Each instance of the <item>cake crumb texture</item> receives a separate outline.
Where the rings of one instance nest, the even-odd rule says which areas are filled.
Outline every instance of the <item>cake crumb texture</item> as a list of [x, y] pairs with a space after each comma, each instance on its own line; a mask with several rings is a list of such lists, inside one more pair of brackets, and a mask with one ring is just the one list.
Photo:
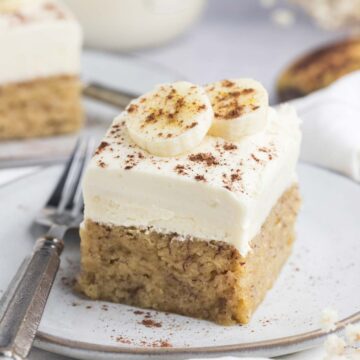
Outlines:
[[21, 83], [10, 84], [0, 87], [0, 140], [9, 139], [38, 137], [70, 133], [79, 130], [83, 122], [83, 111], [81, 103], [81, 84], [78, 76], [54, 76]]
[[105, 225], [86, 219], [81, 229], [81, 272], [78, 282], [79, 287], [84, 294], [93, 299], [99, 299], [170, 312], [213, 321], [226, 325], [237, 323], [246, 324], [273, 284], [291, 251], [295, 235], [294, 226], [300, 203], [300, 198], [297, 185], [292, 185], [281, 197], [271, 211], [258, 234], [251, 242], [252, 249], [244, 258], [235, 247], [222, 241], [210, 241], [206, 239], [181, 239], [175, 234], [162, 234], [149, 229], [130, 227]]

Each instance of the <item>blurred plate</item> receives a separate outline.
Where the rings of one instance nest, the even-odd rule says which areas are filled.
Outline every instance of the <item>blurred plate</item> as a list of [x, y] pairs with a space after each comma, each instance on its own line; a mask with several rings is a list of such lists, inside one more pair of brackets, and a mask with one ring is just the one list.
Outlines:
[[[80, 359], [95, 360], [115, 359], [134, 360], [156, 359], [167, 360], [180, 360], [199, 357], [209, 357], [229, 355], [238, 356], [277, 356], [302, 350], [320, 344], [326, 334], [319, 330], [318, 324], [322, 309], [328, 305], [338, 310], [341, 321], [337, 328], [344, 327], [348, 322], [360, 320], [359, 303], [360, 248], [359, 233], [360, 187], [348, 179], [321, 169], [301, 164], [299, 168], [300, 186], [304, 202], [298, 223], [298, 234], [293, 253], [274, 286], [248, 325], [223, 327], [209, 322], [172, 314], [168, 314], [154, 311], [144, 312], [129, 306], [89, 300], [73, 291], [73, 280], [79, 272], [79, 240], [76, 232], [69, 234], [58, 275], [53, 288], [39, 329], [36, 346], [49, 351]], [[30, 252], [39, 229], [32, 226], [34, 215], [42, 206], [61, 171], [61, 166], [54, 166], [0, 188], [0, 215], [1, 221], [0, 234], [1, 262], [0, 281], [0, 294], [4, 291], [24, 256]], [[145, 317], [149, 317], [158, 325], [152, 328], [144, 325]]]
[[[181, 76], [156, 64], [145, 62], [139, 58], [131, 56], [118, 55], [93, 51], [85, 51], [83, 55], [82, 64], [82, 78], [85, 83], [90, 82], [97, 82], [111, 87], [117, 89], [124, 90], [136, 94], [141, 94], [149, 90], [157, 83], [170, 82], [180, 79]], [[0, 142], [0, 168], [9, 167], [51, 163], [62, 161], [68, 156], [78, 134], [33, 139], [19, 140]], [[86, 119], [87, 119], [85, 127], [80, 133], [92, 134], [97, 138], [101, 138], [115, 115], [120, 111], [120, 110], [91, 100], [85, 99]]]

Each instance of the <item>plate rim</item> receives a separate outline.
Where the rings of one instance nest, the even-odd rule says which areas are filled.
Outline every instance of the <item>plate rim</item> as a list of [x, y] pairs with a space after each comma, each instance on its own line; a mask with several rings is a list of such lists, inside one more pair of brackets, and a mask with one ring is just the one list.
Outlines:
[[[47, 334], [40, 331], [37, 334], [36, 339], [41, 342], [62, 347], [66, 347], [75, 350], [97, 352], [112, 354], [145, 355], [178, 355], [195, 354], [199, 355], [204, 353], [209, 354], [236, 352], [253, 352], [261, 350], [266, 351], [274, 350], [276, 348], [289, 348], [298, 345], [304, 345], [312, 341], [319, 341], [329, 335], [340, 331], [350, 324], [360, 322], [360, 311], [359, 311], [337, 322], [334, 330], [327, 332], [319, 328], [315, 330], [299, 334], [270, 340], [239, 344], [214, 346], [194, 347], [166, 348], [117, 347], [113, 346], [94, 344], [81, 341], [71, 340], [56, 336]], [[305, 347], [301, 350], [312, 347]]]

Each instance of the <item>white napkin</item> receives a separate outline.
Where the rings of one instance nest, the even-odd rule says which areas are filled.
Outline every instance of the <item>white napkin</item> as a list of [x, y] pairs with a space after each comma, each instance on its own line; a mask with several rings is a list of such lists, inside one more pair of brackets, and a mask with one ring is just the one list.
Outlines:
[[301, 154], [301, 160], [325, 167], [342, 173], [360, 182], [360, 70], [346, 76], [340, 79], [327, 88], [316, 92], [305, 97], [291, 102], [295, 106], [302, 121], [303, 140]]

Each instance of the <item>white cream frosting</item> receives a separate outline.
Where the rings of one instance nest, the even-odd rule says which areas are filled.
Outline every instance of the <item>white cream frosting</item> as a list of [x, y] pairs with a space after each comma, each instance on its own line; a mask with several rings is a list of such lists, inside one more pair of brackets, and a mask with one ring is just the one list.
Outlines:
[[270, 109], [268, 127], [261, 133], [246, 137], [237, 142], [228, 142], [221, 138], [207, 136], [200, 146], [187, 154], [171, 158], [163, 158], [151, 155], [137, 147], [129, 138], [121, 115], [116, 119], [99, 147], [88, 168], [84, 179], [85, 218], [104, 224], [150, 228], [158, 232], [177, 233], [179, 238], [194, 237], [206, 240], [216, 240], [228, 242], [236, 247], [245, 256], [251, 248], [251, 240], [258, 232], [272, 208], [284, 191], [296, 181], [295, 169], [298, 157], [301, 138], [298, 116], [291, 106], [284, 106], [277, 110]]
[[54, 0], [33, 0], [20, 2], [17, 8], [5, 11], [0, 9], [0, 42], [1, 52], [0, 85], [11, 83], [22, 82], [44, 77], [64, 75], [78, 75], [80, 70], [80, 60], [82, 41], [82, 32], [78, 23], [66, 7]]

